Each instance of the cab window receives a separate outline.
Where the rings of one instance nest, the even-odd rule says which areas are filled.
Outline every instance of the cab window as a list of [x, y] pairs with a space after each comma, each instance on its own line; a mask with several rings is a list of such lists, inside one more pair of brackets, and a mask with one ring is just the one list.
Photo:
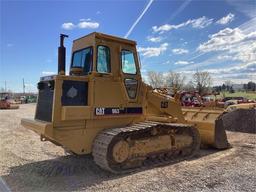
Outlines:
[[92, 69], [92, 47], [90, 47], [74, 52], [73, 54], [71, 68], [81, 68], [85, 74], [91, 71]]
[[136, 67], [135, 63], [134, 56], [133, 52], [128, 50], [122, 50], [121, 55], [122, 69], [123, 73], [130, 74], [136, 74]]
[[124, 81], [124, 82], [128, 96], [130, 99], [135, 99], [136, 97], [137, 92], [138, 82], [136, 79], [126, 78]]
[[97, 51], [97, 72], [102, 73], [110, 73], [111, 69], [110, 71], [110, 49], [108, 47], [104, 46], [100, 45], [102, 46], [98, 46]]

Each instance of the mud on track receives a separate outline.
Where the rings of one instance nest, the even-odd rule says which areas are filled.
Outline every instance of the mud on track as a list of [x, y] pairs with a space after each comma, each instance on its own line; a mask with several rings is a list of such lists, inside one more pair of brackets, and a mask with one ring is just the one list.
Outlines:
[[178, 162], [174, 164], [133, 173], [132, 174], [114, 175], [103, 170], [93, 163], [91, 156], [80, 156], [66, 155], [63, 149], [48, 142], [41, 142], [39, 136], [33, 132], [22, 127], [19, 125], [21, 117], [28, 117], [33, 118], [35, 105], [31, 104], [21, 105], [19, 110], [0, 110], [0, 175], [12, 191], [253, 191], [256, 187], [256, 134], [228, 132], [228, 138], [233, 147], [227, 150], [217, 151], [212, 149], [208, 150], [201, 150], [199, 155], [195, 158], [188, 161]]

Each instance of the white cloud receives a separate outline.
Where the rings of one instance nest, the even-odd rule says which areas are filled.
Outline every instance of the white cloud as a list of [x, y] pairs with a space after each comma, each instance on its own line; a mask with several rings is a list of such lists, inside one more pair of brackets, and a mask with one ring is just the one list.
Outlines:
[[220, 60], [228, 60], [232, 59], [232, 56], [228, 55], [221, 55], [217, 56], [217, 59]]
[[100, 12], [102, 11], [97, 11], [96, 13], [97, 15], [102, 13]]
[[256, 25], [252, 25], [256, 23], [256, 19], [252, 19], [244, 23], [238, 27], [233, 29], [229, 28], [224, 29], [214, 34], [210, 35], [208, 40], [200, 44], [197, 49], [197, 55], [187, 61], [193, 61], [198, 57], [205, 54], [211, 54], [206, 59], [199, 62], [195, 62], [194, 64], [177, 66], [176, 71], [183, 73], [188, 72], [192, 74], [198, 69], [210, 72], [214, 80], [214, 85], [219, 85], [223, 83], [227, 80], [232, 80], [232, 82], [241, 83], [246, 83], [251, 80], [256, 80]]
[[78, 21], [91, 21], [91, 18], [86, 18], [88, 19], [81, 19]]
[[69, 22], [68, 23], [64, 23], [62, 24], [62, 28], [66, 30], [71, 30], [75, 28], [76, 27], [73, 23]]
[[215, 22], [218, 24], [224, 25], [229, 23], [233, 21], [235, 16], [234, 14], [230, 13], [229, 14], [224, 17], [223, 17], [217, 21]]
[[78, 20], [81, 21], [76, 25], [71, 22], [65, 23], [62, 24], [62, 28], [66, 30], [71, 30], [75, 28], [86, 29], [95, 29], [99, 27], [99, 23], [97, 22], [90, 21], [92, 20], [89, 18], [87, 19], [82, 19]]
[[181, 54], [185, 54], [189, 52], [187, 49], [178, 48], [176, 49], [172, 49], [172, 53], [179, 55]]
[[177, 26], [173, 25], [165, 24], [164, 25], [157, 27], [158, 26], [153, 26], [152, 28], [154, 32], [158, 32], [163, 33], [164, 31], [168, 31], [172, 29], [176, 29], [182, 26], [176, 25]]
[[161, 42], [163, 38], [161, 36], [155, 37], [148, 36], [147, 39], [148, 41], [153, 42]]
[[178, 29], [186, 26], [190, 26], [194, 28], [198, 28], [199, 29], [204, 28], [211, 24], [212, 24], [213, 20], [214, 19], [210, 19], [204, 16], [196, 19], [190, 19], [185, 22], [175, 25], [165, 24], [161, 26], [153, 26], [152, 28], [154, 32], [159, 32], [161, 34], [167, 31], [173, 30], [174, 29]]
[[245, 33], [250, 33], [256, 31], [256, 16], [252, 19], [251, 19], [248, 21], [239, 26], [240, 29]]
[[251, 62], [256, 60], [256, 31], [247, 34], [238, 28], [230, 29], [231, 28], [226, 28], [214, 34], [209, 36], [209, 40], [208, 41], [201, 44], [200, 43], [199, 47], [196, 49], [201, 52], [212, 52], [221, 51], [225, 53], [226, 53], [226, 60], [228, 55], [230, 59], [234, 60], [238, 60], [244, 62]]
[[231, 67], [227, 66], [226, 68], [213, 69], [209, 69], [205, 70], [208, 71], [214, 78], [215, 84], [220, 84], [227, 80], [232, 80], [232, 82], [237, 83], [246, 83], [251, 80], [254, 79], [256, 79], [256, 62], [250, 62], [252, 63], [242, 64], [236, 65]]
[[[252, 63], [244, 64], [240, 64], [232, 66], [227, 66], [223, 68], [211, 68], [201, 70], [204, 71], [209, 72], [213, 80], [213, 85], [222, 85], [225, 81], [230, 80], [232, 80], [233, 83], [248, 83], [246, 82], [253, 80], [251, 79], [256, 79], [256, 62], [250, 62]], [[183, 74], [186, 74], [187, 79], [192, 79], [193, 74], [197, 71], [195, 70], [189, 70], [185, 69], [187, 70], [181, 70], [176, 72]]]
[[138, 52], [141, 52], [143, 56], [147, 57], [151, 57], [158, 56], [162, 53], [166, 51], [168, 46], [168, 43], [164, 43], [162, 44], [158, 47], [138, 47]]
[[184, 65], [193, 64], [193, 61], [189, 62], [190, 61], [179, 61], [175, 62], [175, 65]]
[[85, 21], [81, 21], [83, 22], [79, 22], [77, 26], [78, 28], [85, 29], [95, 29], [99, 27], [99, 23], [95, 22]]
[[42, 75], [51, 75], [55, 74], [55, 72], [49, 71], [44, 71], [43, 70]]
[[202, 17], [201, 17], [197, 19], [190, 20], [190, 24], [191, 24], [193, 28], [200, 28], [198, 29], [204, 28], [211, 24], [213, 21], [213, 19], [208, 19], [208, 18], [204, 16]]
[[230, 28], [226, 28], [214, 34], [209, 36], [210, 39], [206, 42], [203, 43], [199, 45], [198, 50], [203, 52], [216, 51], [221, 50], [225, 50], [229, 48], [228, 44], [229, 45], [233, 45], [231, 44], [237, 43], [241, 41], [245, 38], [245, 36], [241, 31], [239, 28], [232, 29]]
[[223, 74], [221, 75], [226, 74], [239, 73], [243, 73], [256, 72], [256, 62], [251, 62], [249, 63], [236, 65], [231, 67], [222, 68], [214, 69], [207, 69], [206, 71], [210, 72], [208, 73], [217, 74]]
[[251, 0], [226, 0], [226, 2], [227, 2], [238, 11], [242, 13], [248, 17], [252, 18], [256, 17], [255, 5], [255, 1]]

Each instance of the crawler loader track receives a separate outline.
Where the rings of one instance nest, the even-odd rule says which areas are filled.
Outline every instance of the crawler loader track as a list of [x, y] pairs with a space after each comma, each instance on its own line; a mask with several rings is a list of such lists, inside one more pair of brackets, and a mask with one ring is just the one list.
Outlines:
[[197, 129], [191, 126], [182, 124], [163, 123], [147, 121], [140, 123], [134, 124], [130, 126], [119, 128], [115, 128], [103, 130], [94, 140], [92, 155], [93, 155], [95, 163], [104, 169], [116, 173], [124, 173], [146, 168], [164, 165], [191, 157], [199, 150], [200, 144], [200, 137]]

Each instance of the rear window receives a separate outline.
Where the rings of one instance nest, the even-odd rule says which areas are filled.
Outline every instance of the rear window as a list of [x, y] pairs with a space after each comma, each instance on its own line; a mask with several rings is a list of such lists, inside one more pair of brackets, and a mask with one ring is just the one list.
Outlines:
[[88, 73], [88, 72], [92, 71], [92, 47], [88, 47], [90, 48], [87, 48], [74, 52], [73, 55], [71, 67], [73, 67], [82, 68], [84, 73]]

